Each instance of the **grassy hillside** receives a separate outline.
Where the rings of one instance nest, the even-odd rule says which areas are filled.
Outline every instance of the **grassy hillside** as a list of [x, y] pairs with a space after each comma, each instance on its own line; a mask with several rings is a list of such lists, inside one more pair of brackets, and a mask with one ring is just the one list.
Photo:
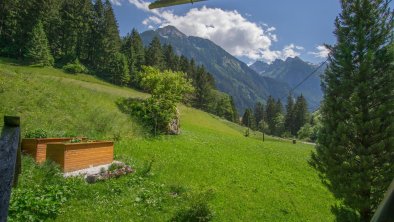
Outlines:
[[[137, 174], [110, 181], [89, 185], [78, 179], [71, 181], [74, 195], [63, 207], [55, 221], [168, 221], [176, 211], [189, 203], [190, 196], [205, 193], [212, 194], [208, 204], [214, 212], [214, 221], [333, 221], [334, 217], [329, 208], [336, 201], [321, 183], [316, 172], [306, 163], [313, 146], [302, 144], [294, 145], [285, 141], [278, 141], [268, 137], [264, 143], [258, 133], [247, 138], [243, 136], [243, 128], [198, 110], [181, 106], [181, 114], [182, 134], [178, 136], [161, 136], [154, 138], [145, 135], [143, 128], [135, 121], [118, 110], [115, 102], [122, 97], [146, 97], [147, 95], [133, 90], [110, 85], [90, 76], [82, 75], [69, 75], [55, 69], [26, 67], [14, 65], [3, 59], [0, 63], [0, 115], [21, 115], [24, 131], [43, 127], [53, 135], [83, 135], [96, 138], [116, 138], [115, 152], [116, 158], [132, 163], [139, 172], [146, 168], [146, 163], [153, 161], [151, 175], [144, 178]], [[28, 180], [29, 169], [27, 165], [22, 176], [21, 183]], [[174, 189], [182, 191], [179, 196], [169, 195]]]

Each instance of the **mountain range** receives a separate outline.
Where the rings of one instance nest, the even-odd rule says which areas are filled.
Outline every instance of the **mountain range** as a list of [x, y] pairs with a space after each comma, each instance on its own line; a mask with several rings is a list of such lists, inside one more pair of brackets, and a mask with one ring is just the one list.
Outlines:
[[[155, 36], [158, 36], [162, 44], [171, 44], [175, 52], [179, 55], [184, 55], [190, 59], [193, 58], [197, 64], [203, 65], [213, 76], [218, 89], [232, 96], [239, 112], [242, 113], [246, 108], [250, 108], [254, 106], [257, 101], [265, 102], [270, 94], [275, 98], [283, 98], [288, 94], [293, 84], [296, 80], [302, 80], [301, 76], [306, 72], [305, 77], [309, 69], [305, 67], [298, 67], [298, 65], [303, 65], [307, 64], [309, 68], [313, 66], [297, 58], [284, 61], [278, 60], [270, 65], [262, 62], [257, 62], [250, 67], [243, 62], [233, 56], [211, 41], [200, 37], [188, 36], [181, 32], [173, 26], [167, 26], [156, 30], [151, 30], [141, 33], [141, 36], [145, 46], [149, 44]], [[318, 95], [309, 92], [304, 94], [308, 101], [320, 101]], [[293, 69], [297, 70], [296, 75], [288, 84], [286, 76], [291, 75]], [[275, 70], [283, 70], [283, 72], [278, 72]], [[286, 66], [287, 62], [291, 65]], [[317, 84], [319, 88], [321, 84]]]
[[[320, 65], [312, 64], [304, 61], [298, 57], [290, 58], [289, 56], [285, 61], [278, 59], [273, 62], [274, 63], [269, 64], [262, 61], [258, 61], [251, 65], [250, 67], [259, 74], [264, 77], [268, 77], [283, 82], [287, 83], [291, 88], [298, 87], [295, 91], [294, 95], [302, 94], [306, 97], [309, 104], [309, 109], [314, 109], [318, 108], [323, 96], [323, 92], [321, 88], [321, 77], [324, 73], [326, 66], [324, 65], [320, 67]], [[310, 74], [312, 74], [307, 80], [306, 77]], [[300, 86], [299, 84], [305, 79], [306, 79]]]

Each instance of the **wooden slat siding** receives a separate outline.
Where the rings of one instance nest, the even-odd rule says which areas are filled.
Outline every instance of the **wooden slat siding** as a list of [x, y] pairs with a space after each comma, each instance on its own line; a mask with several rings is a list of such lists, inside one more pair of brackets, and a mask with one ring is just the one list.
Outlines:
[[73, 138], [34, 138], [30, 139], [23, 139], [22, 142], [22, 151], [30, 155], [34, 158], [37, 163], [41, 163], [45, 162], [46, 158], [46, 154], [47, 144], [50, 143], [63, 142], [67, 142], [71, 140]]
[[103, 142], [81, 143], [49, 143], [47, 146], [47, 158], [52, 160], [58, 163], [62, 168], [63, 172], [70, 172], [95, 166], [112, 163], [113, 161], [114, 150], [113, 149], [113, 142], [108, 142]]
[[60, 165], [61, 168], [64, 172], [64, 158], [65, 148], [64, 144], [58, 143], [59, 144], [54, 143], [51, 143], [47, 144], [46, 154], [46, 158], [55, 162]]
[[65, 172], [70, 172], [95, 166], [106, 164], [113, 162], [113, 142], [96, 142], [94, 143], [67, 144], [66, 143], [65, 162]]
[[37, 140], [35, 139], [23, 139], [22, 142], [21, 148], [23, 153], [27, 154], [31, 156], [36, 160], [37, 146]]

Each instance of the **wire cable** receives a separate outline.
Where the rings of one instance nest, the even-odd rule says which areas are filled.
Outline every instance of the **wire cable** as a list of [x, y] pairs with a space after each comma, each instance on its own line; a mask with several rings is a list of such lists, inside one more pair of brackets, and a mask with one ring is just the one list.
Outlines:
[[[292, 94], [295, 90], [305, 82], [313, 75], [322, 67], [323, 67], [323, 65], [327, 63], [329, 59], [328, 58], [323, 62], [315, 69], [303, 79], [303, 80], [290, 90], [288, 94]], [[282, 101], [285, 97], [289, 96], [287, 95], [286, 95], [281, 98]]]

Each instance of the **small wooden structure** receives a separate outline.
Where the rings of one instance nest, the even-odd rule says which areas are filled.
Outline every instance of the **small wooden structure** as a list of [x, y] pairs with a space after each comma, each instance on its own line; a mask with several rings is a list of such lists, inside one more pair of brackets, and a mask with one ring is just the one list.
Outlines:
[[46, 153], [47, 145], [48, 143], [61, 142], [66, 142], [71, 140], [73, 138], [34, 138], [30, 139], [23, 139], [22, 142], [22, 152], [30, 155], [34, 158], [37, 163], [43, 163], [46, 159]]
[[47, 143], [46, 156], [47, 158], [59, 164], [63, 172], [70, 172], [106, 164], [109, 164], [113, 162], [114, 149], [113, 142], [109, 141], [97, 141], [93, 142], [69, 143]]

